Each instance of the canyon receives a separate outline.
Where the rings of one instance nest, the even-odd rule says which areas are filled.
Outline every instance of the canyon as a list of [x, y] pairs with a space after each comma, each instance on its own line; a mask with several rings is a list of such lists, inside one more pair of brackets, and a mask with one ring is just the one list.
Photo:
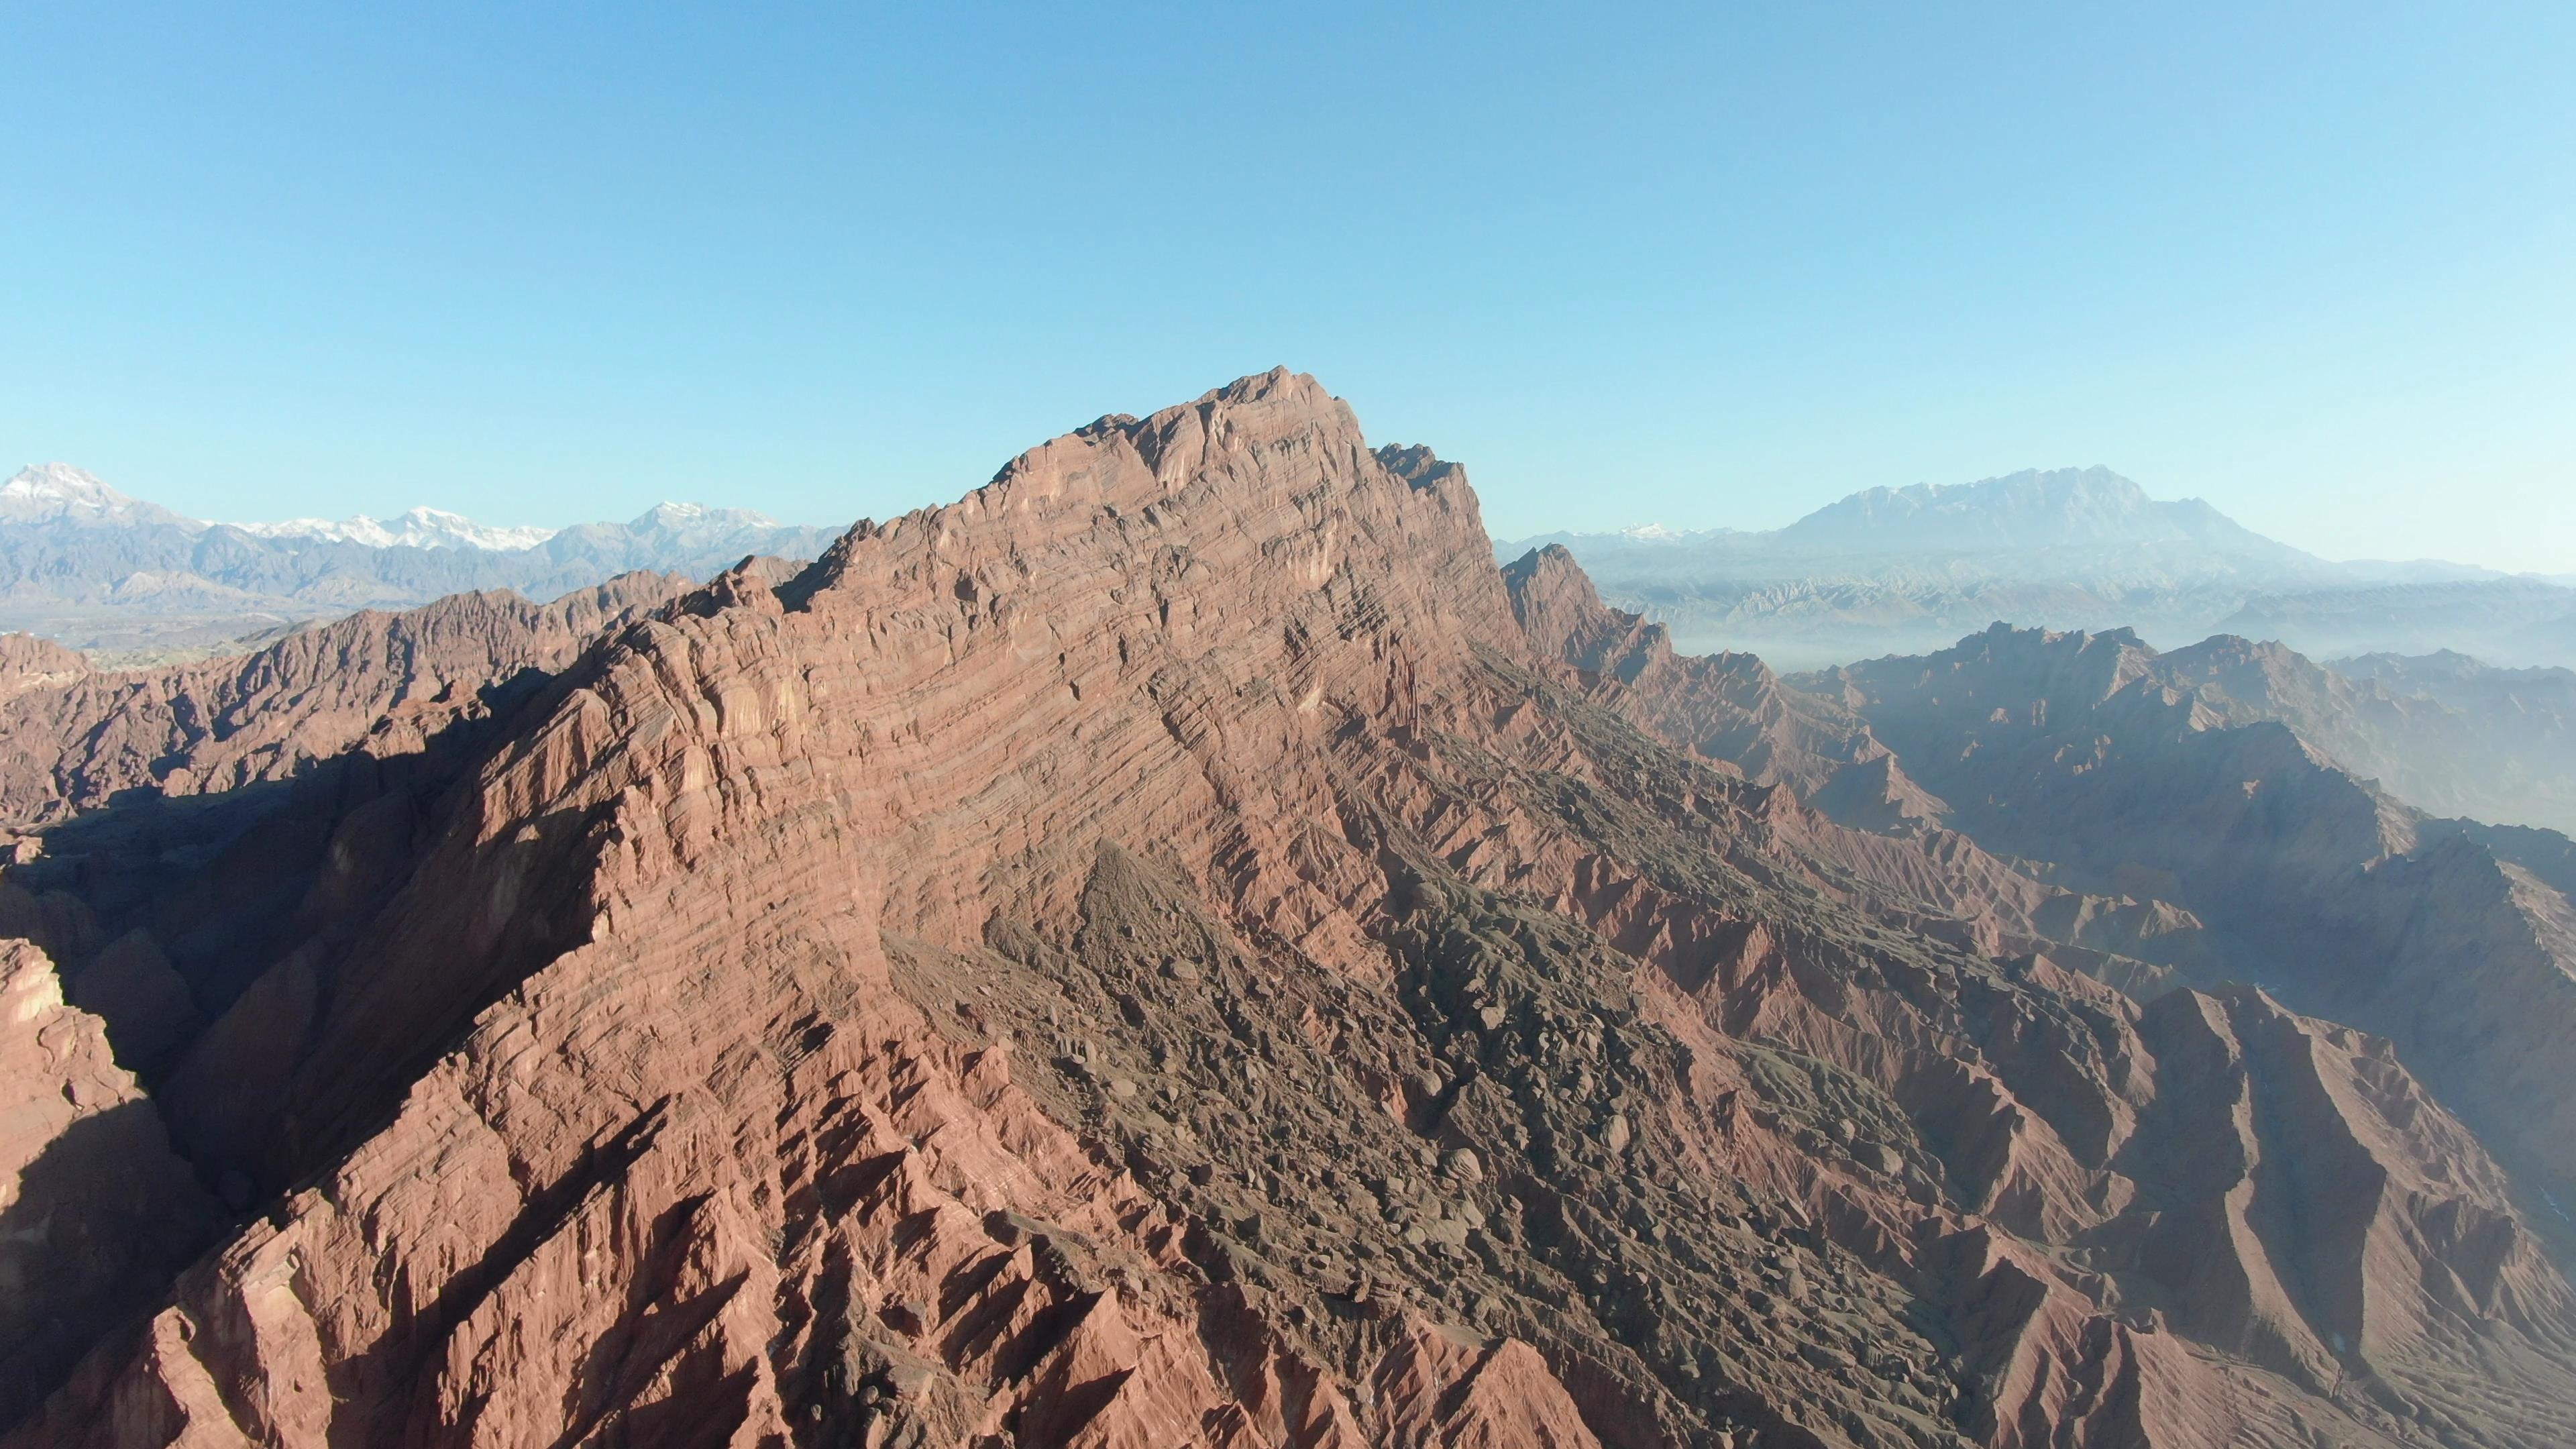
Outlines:
[[2392, 762], [2438, 718], [2407, 689], [2237, 640], [2159, 654], [2130, 633], [1995, 629], [1929, 654], [1784, 677], [1751, 653], [1683, 654], [1664, 627], [1609, 604], [1562, 546], [1497, 560], [1464, 470], [1422, 447], [1372, 447], [1345, 402], [1281, 369], [1144, 417], [1110, 416], [1023, 454], [958, 502], [852, 528], [808, 562], [743, 557], [707, 581], [631, 572], [540, 605], [499, 591], [344, 617], [232, 657], [120, 672], [20, 635], [0, 648], [0, 1445], [907, 1445], [2532, 1446], [2576, 1442], [2575, 1123], [2576, 853], [2551, 829], [2434, 814], [2493, 784], [2402, 776]]

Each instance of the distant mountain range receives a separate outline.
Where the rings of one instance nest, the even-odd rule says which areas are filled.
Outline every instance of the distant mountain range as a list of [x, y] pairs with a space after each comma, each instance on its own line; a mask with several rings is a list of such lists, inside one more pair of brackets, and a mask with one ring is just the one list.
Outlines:
[[562, 530], [537, 527], [491, 527], [445, 510], [416, 506], [387, 523], [362, 514], [341, 521], [307, 518], [268, 523], [241, 523], [232, 525], [257, 536], [273, 538], [310, 538], [380, 547], [464, 547], [506, 552], [537, 548]]
[[[1788, 671], [1941, 648], [1992, 623], [2096, 631], [2126, 627], [2167, 646], [2221, 633], [2281, 641], [2315, 658], [2457, 651], [2500, 666], [2576, 666], [2576, 589], [2569, 582], [2439, 562], [2328, 561], [2252, 531], [2200, 499], [2160, 500], [2106, 467], [2026, 471], [1966, 484], [1864, 489], [1775, 531], [1679, 531], [1652, 525], [1610, 533], [1555, 533], [1496, 546], [1504, 562], [1552, 542], [1567, 547], [1608, 600], [1666, 625], [1683, 651], [1741, 650]], [[750, 555], [813, 558], [842, 530], [784, 524], [753, 511], [666, 502], [629, 521], [557, 528], [497, 527], [429, 506], [391, 517], [207, 522], [125, 494], [80, 468], [55, 462], [26, 468], [0, 485], [0, 631], [29, 631], [119, 666], [200, 657], [365, 608], [405, 609], [460, 591], [506, 588], [543, 600], [638, 569], [704, 578]]]
[[366, 608], [410, 608], [456, 592], [501, 588], [545, 599], [631, 571], [648, 570], [703, 578], [752, 554], [810, 558], [820, 553], [842, 530], [782, 524], [757, 512], [666, 502], [628, 522], [583, 524], [561, 529], [490, 527], [453, 513], [420, 507], [393, 519], [295, 520], [273, 523], [209, 523], [127, 495], [74, 466], [54, 462], [24, 469], [0, 486], [0, 630], [27, 631], [122, 662], [187, 658], [235, 641]]
[[2024, 471], [1968, 484], [1872, 489], [1850, 495], [1778, 530], [1686, 532], [1651, 526], [1612, 533], [1556, 533], [1497, 545], [1504, 561], [1553, 542], [1567, 546], [1609, 599], [1665, 623], [1685, 650], [1742, 649], [1789, 669], [1940, 648], [1995, 621], [2063, 629], [2132, 628], [2170, 644], [2225, 632], [2282, 640], [2312, 654], [2423, 653], [2448, 647], [2512, 665], [2576, 663], [2576, 591], [2564, 583], [2437, 561], [2331, 562], [2251, 531], [2200, 499], [2159, 500], [2106, 467]]

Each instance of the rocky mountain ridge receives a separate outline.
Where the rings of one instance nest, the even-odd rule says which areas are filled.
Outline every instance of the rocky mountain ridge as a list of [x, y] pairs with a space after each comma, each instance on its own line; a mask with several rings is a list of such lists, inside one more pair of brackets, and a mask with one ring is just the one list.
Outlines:
[[[199, 796], [139, 786], [57, 819], [42, 791], [1, 892], [29, 968], [77, 983], [141, 958], [206, 1009], [128, 1069], [179, 1163], [223, 1205], [217, 1245], [95, 1342], [10, 1444], [339, 1443], [1948, 1445], [2191, 1444], [2525, 1445], [2576, 1435], [2576, 1302], [2510, 1171], [2384, 1040], [2294, 1012], [2254, 987], [2185, 984], [2209, 928], [2165, 896], [2044, 881], [1954, 827], [1988, 807], [1939, 786], [1865, 680], [1810, 702], [1751, 660], [1689, 660], [1555, 556], [1497, 570], [1464, 471], [1419, 449], [1371, 449], [1345, 404], [1280, 370], [1143, 418], [1110, 417], [1023, 455], [959, 503], [855, 528], [802, 570], [743, 569], [619, 623], [453, 728], [344, 731], [354, 749]], [[50, 1005], [7, 1026], [41, 1038], [21, 1075], [89, 1072], [56, 1047], [101, 1018]], [[443, 644], [369, 675], [388, 712], [445, 667]], [[68, 722], [78, 682], [37, 685], [0, 708]], [[283, 653], [259, 711], [294, 707], [315, 657]], [[36, 1276], [5, 1323], [37, 1320], [81, 1283]], [[132, 736], [195, 719], [161, 683]]]
[[2055, 867], [2051, 878], [2084, 889], [2124, 892], [2172, 902], [2211, 926], [2223, 975], [2258, 982], [2296, 1008], [2388, 1035], [2418, 1074], [2533, 1177], [2535, 1200], [2567, 1201], [2576, 1188], [2576, 1118], [2548, 1082], [2576, 1020], [2576, 933], [2564, 886], [2531, 873], [2553, 832], [2502, 833], [2427, 816], [2335, 760], [2333, 749], [2370, 750], [2438, 707], [2428, 698], [2373, 695], [2374, 710], [2316, 703], [2320, 694], [2356, 695], [2354, 685], [2277, 647], [2224, 638], [2162, 655], [2126, 631], [2063, 634], [1998, 626], [1931, 657], [1871, 661], [1800, 681], [1835, 694], [1954, 806], [1952, 819], [1987, 848]]

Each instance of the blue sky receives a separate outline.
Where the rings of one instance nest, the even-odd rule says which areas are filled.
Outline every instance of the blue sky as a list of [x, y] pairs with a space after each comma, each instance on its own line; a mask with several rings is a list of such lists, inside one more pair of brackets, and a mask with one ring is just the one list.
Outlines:
[[1497, 534], [1628, 524], [1774, 526], [1851, 489], [2096, 461], [2331, 556], [2447, 556], [2517, 568], [2576, 569], [2576, 6], [1036, 6], [103, 6], [16, 2], [0, 12], [10, 108], [0, 127], [0, 462], [63, 458], [182, 511], [232, 519], [444, 505], [502, 524], [622, 517], [677, 496], [830, 523], [954, 497], [1019, 449], [1108, 411], [1143, 412], [1278, 362], [1321, 376], [1383, 441], [1424, 441], [1469, 464]]

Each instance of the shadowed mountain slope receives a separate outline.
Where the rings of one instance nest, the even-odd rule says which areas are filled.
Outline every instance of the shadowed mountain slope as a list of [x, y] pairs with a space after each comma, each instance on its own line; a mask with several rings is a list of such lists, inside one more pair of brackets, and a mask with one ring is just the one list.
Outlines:
[[2542, 826], [2563, 833], [2576, 832], [2576, 671], [2562, 668], [2495, 668], [2454, 651], [2425, 656], [2369, 655], [2331, 662], [2326, 668], [2414, 707], [2393, 711], [2375, 753], [2354, 761], [2364, 772], [2381, 776], [2402, 797], [2438, 814], [2471, 816], [2492, 823]]
[[2226, 974], [2261, 983], [2294, 1007], [2390, 1036], [2409, 1066], [2559, 1202], [2576, 1189], [2576, 1118], [2565, 1090], [2576, 1033], [2576, 923], [2564, 879], [2548, 873], [2550, 831], [2502, 832], [2432, 820], [2341, 765], [2330, 750], [2368, 759], [2440, 706], [2363, 687], [2277, 647], [2224, 638], [2161, 655], [2127, 632], [2061, 634], [1996, 627], [1935, 655], [1854, 665], [1804, 682], [1834, 692], [1954, 807], [1953, 820], [1991, 849], [2055, 865], [2059, 882], [2173, 901], [2210, 925]]

